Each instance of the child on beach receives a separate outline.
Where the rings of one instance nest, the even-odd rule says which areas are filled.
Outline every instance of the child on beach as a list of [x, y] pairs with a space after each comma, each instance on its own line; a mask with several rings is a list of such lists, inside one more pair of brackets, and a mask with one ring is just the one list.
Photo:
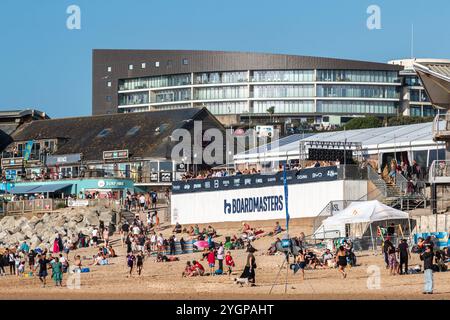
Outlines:
[[230, 252], [231, 251], [227, 251], [225, 258], [225, 262], [227, 267], [228, 267], [228, 272], [227, 270], [228, 275], [231, 275], [232, 271], [232, 267], [235, 267], [235, 264]]
[[207, 260], [210, 270], [210, 275], [214, 275], [215, 271], [215, 254], [214, 249], [210, 249], [210, 252], [208, 254]]

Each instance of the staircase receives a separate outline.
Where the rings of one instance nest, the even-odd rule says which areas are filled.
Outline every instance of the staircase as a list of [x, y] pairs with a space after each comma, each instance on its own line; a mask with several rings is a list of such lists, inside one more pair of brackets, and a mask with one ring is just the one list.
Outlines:
[[135, 218], [135, 214], [131, 212], [126, 210], [122, 210], [121, 213], [121, 218], [125, 220], [130, 224], [132, 224], [133, 223]]

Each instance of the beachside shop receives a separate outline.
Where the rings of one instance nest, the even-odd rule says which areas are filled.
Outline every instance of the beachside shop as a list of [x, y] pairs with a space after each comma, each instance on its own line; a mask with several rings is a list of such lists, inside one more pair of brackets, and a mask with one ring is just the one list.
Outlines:
[[98, 192], [99, 198], [123, 199], [126, 195], [127, 191], [134, 192], [134, 182], [130, 179], [104, 178], [87, 178], [85, 179], [71, 179], [55, 181], [54, 180], [48, 181], [19, 182], [15, 183], [11, 182], [1, 184], [0, 188], [8, 193], [26, 195], [43, 194], [48, 198], [63, 198], [68, 195], [75, 195], [80, 196], [80, 191], [83, 195], [87, 192], [93, 194]]

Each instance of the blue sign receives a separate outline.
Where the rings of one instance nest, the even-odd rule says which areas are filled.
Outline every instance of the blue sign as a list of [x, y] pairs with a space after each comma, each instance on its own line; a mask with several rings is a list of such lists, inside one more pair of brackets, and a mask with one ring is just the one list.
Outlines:
[[315, 182], [332, 181], [337, 180], [338, 174], [336, 165], [335, 166], [323, 167], [303, 169], [298, 171], [294, 170], [286, 171], [285, 177], [283, 172], [279, 172], [275, 174], [271, 175], [254, 174], [250, 175], [239, 175], [224, 177], [220, 177], [208, 179], [194, 179], [187, 181], [176, 181], [172, 183], [172, 193], [176, 194], [198, 192], [207, 192], [227, 190], [251, 188], [258, 188], [263, 187]]

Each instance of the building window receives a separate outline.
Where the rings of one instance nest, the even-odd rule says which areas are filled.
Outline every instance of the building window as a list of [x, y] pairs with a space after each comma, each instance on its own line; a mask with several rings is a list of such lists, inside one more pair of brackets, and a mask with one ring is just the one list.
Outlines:
[[102, 130], [97, 134], [98, 139], [99, 138], [102, 138], [107, 136], [112, 130], [110, 128], [106, 128]]
[[108, 87], [111, 87], [112, 85], [111, 81], [108, 81], [107, 84]]
[[182, 60], [182, 64], [184, 65], [188, 65], [188, 58], [187, 60], [186, 58]]
[[108, 95], [107, 97], [106, 95], [106, 101], [111, 102], [112, 101], [112, 97]]
[[141, 68], [144, 69], [146, 68], [146, 63], [141, 63]]
[[159, 61], [156, 61], [155, 63], [155, 67], [159, 67], [160, 65]]
[[107, 67], [107, 72], [111, 72], [112, 71], [112, 67], [110, 66]]
[[131, 63], [128, 67], [129, 70], [133, 70], [133, 66]]

